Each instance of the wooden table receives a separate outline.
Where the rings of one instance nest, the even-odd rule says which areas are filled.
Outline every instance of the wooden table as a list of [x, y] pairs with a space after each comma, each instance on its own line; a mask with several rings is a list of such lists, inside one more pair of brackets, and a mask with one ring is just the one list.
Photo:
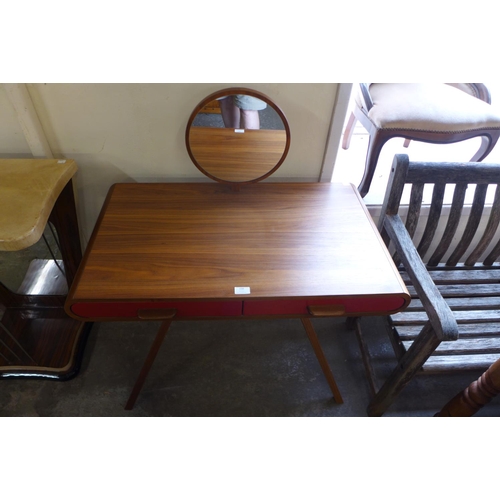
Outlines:
[[350, 185], [314, 183], [265, 183], [244, 185], [237, 191], [218, 183], [161, 184], [116, 184], [111, 188], [66, 303], [67, 313], [82, 321], [164, 320], [126, 406], [132, 408], [172, 320], [236, 318], [301, 318], [337, 402], [342, 400], [311, 323], [310, 318], [336, 316], [385, 315], [403, 309], [409, 303], [409, 295], [356, 189]]
[[[73, 190], [72, 179], [77, 170], [75, 160], [35, 159], [1, 159], [0, 164], [0, 251], [14, 252], [28, 248], [40, 240], [48, 222], [54, 225], [61, 254], [61, 263], [45, 259], [33, 260], [19, 289], [13, 291], [0, 282], [0, 377], [31, 376], [64, 379], [74, 376], [78, 371], [85, 338], [90, 326], [67, 316], [64, 311], [64, 304], [68, 287], [72, 282], [82, 257]], [[3, 272], [0, 268], [0, 281]]]

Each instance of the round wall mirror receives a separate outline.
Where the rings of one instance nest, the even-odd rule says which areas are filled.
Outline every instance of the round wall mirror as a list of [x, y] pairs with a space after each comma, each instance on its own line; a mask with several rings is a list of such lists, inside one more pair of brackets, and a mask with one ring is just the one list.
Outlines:
[[186, 146], [191, 159], [200, 171], [213, 180], [228, 183], [246, 183], [257, 182], [271, 175], [285, 160], [290, 144], [290, 129], [284, 113], [269, 97], [257, 91], [244, 88], [231, 88], [212, 93], [196, 106], [189, 119], [186, 130]]

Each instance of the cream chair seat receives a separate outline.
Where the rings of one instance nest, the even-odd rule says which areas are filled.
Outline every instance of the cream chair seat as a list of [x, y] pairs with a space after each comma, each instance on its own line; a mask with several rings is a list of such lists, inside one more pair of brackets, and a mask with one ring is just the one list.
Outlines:
[[364, 174], [358, 189], [363, 197], [368, 193], [382, 147], [389, 140], [395, 137], [405, 137], [405, 147], [412, 140], [441, 144], [457, 142], [476, 137], [482, 137], [481, 146], [470, 161], [482, 161], [492, 150], [500, 135], [500, 109], [492, 106], [488, 89], [484, 84], [471, 83], [446, 84], [442, 83], [362, 83], [356, 101], [356, 105], [350, 117], [344, 135], [342, 147], [348, 149], [356, 120], [360, 121], [370, 135]]

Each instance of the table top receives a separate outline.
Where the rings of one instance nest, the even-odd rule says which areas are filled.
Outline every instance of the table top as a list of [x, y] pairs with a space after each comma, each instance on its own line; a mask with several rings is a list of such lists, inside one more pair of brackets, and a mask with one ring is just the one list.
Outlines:
[[[354, 186], [328, 183], [269, 183], [243, 185], [239, 191], [231, 190], [229, 186], [216, 183], [162, 184], [115, 184], [110, 190], [78, 273], [68, 296], [68, 304], [79, 302], [190, 300], [245, 300], [394, 295], [408, 302], [408, 293], [365, 207]], [[238, 295], [243, 287], [248, 293]]]
[[77, 171], [77, 166], [75, 160], [39, 159], [0, 159], [0, 250], [13, 251], [24, 249], [36, 243], [41, 237], [53, 207], [62, 190]]

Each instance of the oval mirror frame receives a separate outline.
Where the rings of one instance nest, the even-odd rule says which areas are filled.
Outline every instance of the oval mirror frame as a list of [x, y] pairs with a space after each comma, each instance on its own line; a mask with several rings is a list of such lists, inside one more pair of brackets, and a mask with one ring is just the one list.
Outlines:
[[[228, 88], [212, 93], [201, 101], [195, 108], [191, 114], [187, 124], [185, 136], [186, 148], [191, 159], [197, 168], [206, 176], [218, 182], [230, 184], [245, 184], [258, 182], [272, 175], [281, 165], [284, 161], [289, 151], [291, 137], [289, 124], [284, 113], [269, 97], [262, 93], [252, 89], [241, 87], [235, 87], [233, 88]], [[231, 180], [218, 177], [208, 171], [201, 165], [193, 152], [190, 142], [190, 134], [194, 121], [202, 109], [208, 104], [215, 100], [235, 94], [244, 94], [262, 100], [274, 110], [282, 121], [286, 137], [283, 153], [275, 165], [262, 175], [248, 180]]]

